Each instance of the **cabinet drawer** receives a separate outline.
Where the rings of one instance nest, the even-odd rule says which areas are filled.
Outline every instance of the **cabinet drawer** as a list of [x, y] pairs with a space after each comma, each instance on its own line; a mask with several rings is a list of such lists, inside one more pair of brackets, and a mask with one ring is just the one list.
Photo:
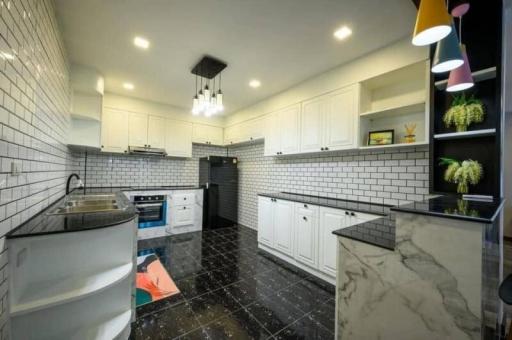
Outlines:
[[194, 205], [182, 205], [184, 206], [180, 206], [174, 207], [171, 211], [171, 225], [175, 227], [178, 226], [190, 225], [194, 224]]
[[195, 194], [193, 193], [176, 193], [178, 194], [173, 194], [171, 200], [171, 205], [175, 206], [179, 206], [195, 204]]

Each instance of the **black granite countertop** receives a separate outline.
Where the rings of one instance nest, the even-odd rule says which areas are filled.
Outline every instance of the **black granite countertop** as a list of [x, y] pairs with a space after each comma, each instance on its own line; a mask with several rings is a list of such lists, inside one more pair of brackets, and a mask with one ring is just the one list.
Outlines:
[[392, 211], [434, 216], [474, 222], [489, 223], [493, 223], [503, 207], [504, 199], [498, 199], [488, 202], [464, 200], [457, 196], [450, 196], [441, 196], [422, 201], [391, 208]]
[[121, 191], [113, 192], [110, 190], [106, 190], [101, 193], [116, 193], [116, 199], [124, 208], [119, 210], [104, 212], [87, 213], [60, 215], [51, 215], [47, 213], [57, 207], [64, 205], [67, 197], [63, 197], [21, 225], [6, 234], [7, 239], [63, 233], [75, 232], [115, 226], [131, 220], [137, 216], [137, 211]]
[[394, 250], [395, 246], [395, 222], [394, 217], [392, 214], [382, 217], [378, 219], [344, 228], [333, 231], [333, 234], [344, 237], [391, 250]]
[[389, 214], [389, 210], [391, 206], [350, 200], [337, 199], [324, 197], [306, 195], [284, 192], [279, 192], [275, 193], [260, 193], [257, 195], [261, 196], [297, 202], [302, 203], [338, 209], [343, 209], [358, 212], [373, 214], [382, 216], [386, 216]]
[[202, 189], [202, 187], [196, 186], [131, 186], [129, 187], [89, 187], [81, 189], [75, 189], [70, 195], [93, 194], [105, 194], [109, 193], [116, 194], [118, 200], [125, 206], [125, 210], [120, 210], [105, 212], [101, 212], [61, 215], [50, 215], [46, 214], [53, 209], [64, 204], [66, 197], [63, 197], [30, 219], [6, 234], [7, 239], [13, 238], [81, 231], [108, 227], [120, 224], [130, 220], [137, 216], [137, 212], [135, 208], [123, 193], [127, 191], [155, 191], [178, 190], [187, 190]]

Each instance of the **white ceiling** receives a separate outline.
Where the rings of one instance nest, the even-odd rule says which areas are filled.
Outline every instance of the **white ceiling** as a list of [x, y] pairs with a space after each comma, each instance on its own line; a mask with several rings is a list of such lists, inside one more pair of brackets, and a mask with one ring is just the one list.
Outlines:
[[[410, 0], [155, 0], [56, 0], [57, 15], [71, 62], [97, 68], [105, 77], [106, 91], [165, 103], [189, 109], [194, 91], [194, 78], [190, 73], [191, 68], [205, 53], [226, 61], [228, 65], [222, 75], [226, 113], [230, 113], [284, 90], [308, 78], [411, 34], [415, 17], [415, 8]], [[347, 24], [353, 31], [353, 35], [343, 43], [332, 38], [333, 30]], [[135, 35], [147, 37], [152, 45], [146, 51], [135, 48], [132, 42]], [[249, 79], [258, 78], [263, 83], [259, 89], [253, 89], [248, 86]], [[135, 91], [123, 90], [122, 83], [127, 81], [135, 83]]]

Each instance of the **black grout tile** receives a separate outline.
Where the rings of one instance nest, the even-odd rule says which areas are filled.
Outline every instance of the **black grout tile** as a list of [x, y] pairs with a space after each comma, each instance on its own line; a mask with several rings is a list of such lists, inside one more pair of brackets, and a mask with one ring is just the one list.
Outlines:
[[[137, 321], [133, 324], [132, 339], [170, 339], [177, 336], [181, 339], [274, 339], [320, 339], [322, 335], [328, 339], [332, 338], [334, 314], [334, 290], [332, 286], [289, 264], [276, 257], [258, 249], [257, 233], [244, 227], [236, 227], [198, 232], [149, 240], [139, 241], [140, 249], [155, 250], [181, 292], [179, 295], [137, 308]], [[168, 320], [181, 311], [180, 316], [173, 320]]]

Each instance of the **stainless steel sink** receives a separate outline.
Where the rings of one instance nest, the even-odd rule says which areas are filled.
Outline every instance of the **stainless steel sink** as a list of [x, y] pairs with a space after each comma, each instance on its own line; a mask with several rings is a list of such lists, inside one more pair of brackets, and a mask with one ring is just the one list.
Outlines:
[[98, 194], [96, 195], [71, 195], [65, 199], [61, 205], [54, 208], [47, 213], [49, 215], [76, 214], [87, 213], [104, 212], [124, 210], [127, 206], [124, 202], [120, 202], [115, 194]]

